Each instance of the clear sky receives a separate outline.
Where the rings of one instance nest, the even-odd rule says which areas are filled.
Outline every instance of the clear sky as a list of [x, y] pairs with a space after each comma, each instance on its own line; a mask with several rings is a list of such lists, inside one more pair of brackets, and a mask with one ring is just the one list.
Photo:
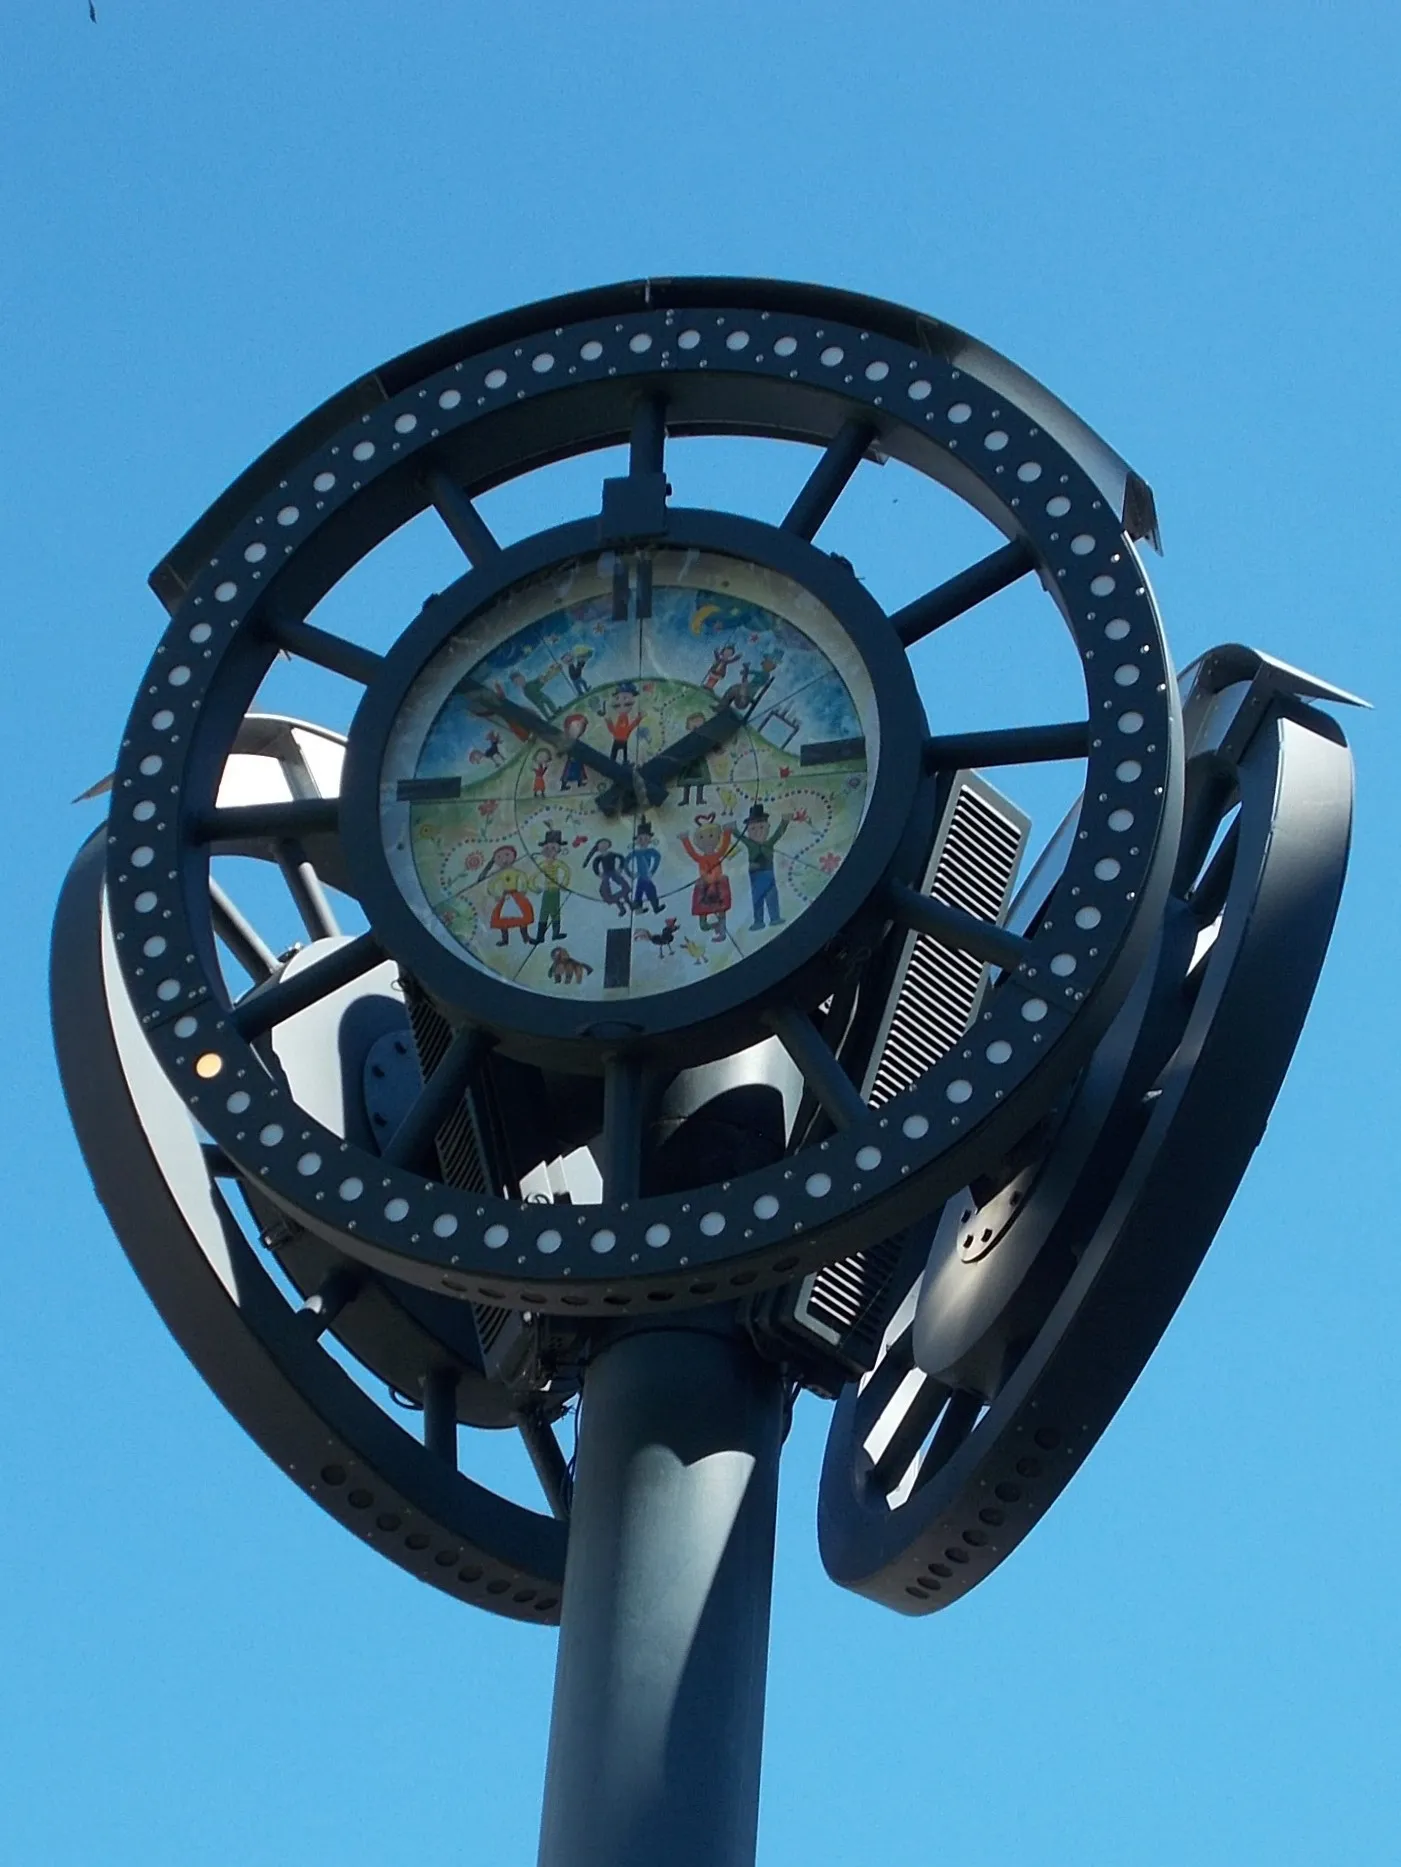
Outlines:
[[[1219, 640], [1248, 640], [1373, 699], [1376, 713], [1354, 717], [1361, 801], [1352, 875], [1332, 956], [1287, 1091], [1230, 1219], [1162, 1349], [1085, 1471], [1030, 1541], [963, 1605], [914, 1624], [835, 1590], [819, 1568], [812, 1517], [826, 1409], [805, 1402], [786, 1455], [760, 1857], [764, 1863], [1305, 1864], [1395, 1859], [1397, 1726], [1397, 1352], [1395, 868], [1396, 593], [1398, 13], [1385, 5], [1125, 5], [767, 4], [285, 4], [109, 0], [0, 0], [0, 296], [5, 755], [16, 786], [4, 860], [6, 1349], [0, 1360], [6, 1479], [0, 1624], [1, 1856], [38, 1867], [265, 1867], [443, 1859], [505, 1867], [533, 1860], [554, 1637], [461, 1608], [369, 1554], [291, 1488], [223, 1413], [176, 1350], [108, 1233], [69, 1133], [50, 1058], [43, 977], [50, 910], [72, 850], [98, 817], [67, 800], [106, 770], [162, 617], [144, 575], [231, 476], [305, 410], [376, 362], [472, 317], [553, 292], [652, 272], [759, 273], [819, 281], [898, 299], [973, 331], [1038, 374], [1107, 436], [1157, 491], [1167, 555], [1151, 568], [1179, 662]], [[899, 485], [869, 468], [846, 535], [911, 595], [931, 578], [897, 512]], [[389, 630], [407, 597], [389, 581], [360, 593], [366, 634]]]

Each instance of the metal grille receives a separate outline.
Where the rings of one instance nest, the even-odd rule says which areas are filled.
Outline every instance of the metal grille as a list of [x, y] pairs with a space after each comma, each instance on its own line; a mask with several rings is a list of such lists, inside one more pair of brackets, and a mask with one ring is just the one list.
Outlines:
[[[530, 1336], [519, 1315], [504, 1307], [470, 1303], [484, 1371], [492, 1378], [507, 1379], [517, 1373], [528, 1352]], [[435, 1143], [444, 1182], [474, 1191], [487, 1190], [487, 1178], [471, 1114], [464, 1100], [438, 1129]], [[427, 1080], [442, 1061], [454, 1034], [446, 1019], [416, 990], [405, 992], [409, 1021], [423, 1079]]]
[[[463, 1101], [437, 1131], [436, 1144], [443, 1180], [448, 1184], [479, 1193], [489, 1190], [484, 1166], [470, 1112]], [[441, 1062], [452, 1039], [452, 1030], [446, 1019], [418, 992], [407, 992], [406, 997], [409, 1020], [422, 1075], [426, 1081]]]
[[903, 1240], [895, 1237], [825, 1267], [805, 1281], [796, 1306], [797, 1320], [835, 1345], [839, 1344], [853, 1360], [865, 1365], [868, 1355], [873, 1359], [884, 1323], [885, 1309], [881, 1301], [903, 1253]]
[[[877, 1107], [904, 1090], [960, 1040], [976, 1016], [989, 975], [987, 965], [926, 935], [910, 935], [901, 960], [883, 1030], [873, 1049], [862, 1094]], [[940, 901], [996, 923], [1005, 913], [1029, 829], [1028, 817], [974, 773], [959, 773], [955, 779], [923, 884], [925, 893]]]

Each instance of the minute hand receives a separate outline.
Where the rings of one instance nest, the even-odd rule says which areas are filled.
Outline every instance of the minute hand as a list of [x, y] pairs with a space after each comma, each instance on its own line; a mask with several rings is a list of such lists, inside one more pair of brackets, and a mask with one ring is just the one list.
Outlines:
[[[701, 758], [719, 748], [744, 722], [729, 706], [723, 706], [708, 722], [688, 733], [635, 769], [628, 788], [635, 787], [640, 801], [644, 793], [649, 803], [658, 803], [664, 798], [666, 785]], [[605, 811], [618, 808], [626, 794], [623, 781], [619, 779], [611, 789], [600, 796], [600, 805]]]
[[494, 716], [531, 734], [611, 780], [617, 778], [617, 765], [579, 738], [571, 738], [543, 716], [488, 689], [475, 684], [464, 690], [465, 696], [476, 711]]

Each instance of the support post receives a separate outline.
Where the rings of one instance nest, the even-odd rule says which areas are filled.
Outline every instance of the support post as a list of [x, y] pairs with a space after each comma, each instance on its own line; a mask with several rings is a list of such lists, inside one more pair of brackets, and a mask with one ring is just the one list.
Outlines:
[[538, 1867], [754, 1867], [783, 1391], [780, 1371], [762, 1360], [729, 1322], [697, 1314], [619, 1334], [593, 1356], [585, 1376]]

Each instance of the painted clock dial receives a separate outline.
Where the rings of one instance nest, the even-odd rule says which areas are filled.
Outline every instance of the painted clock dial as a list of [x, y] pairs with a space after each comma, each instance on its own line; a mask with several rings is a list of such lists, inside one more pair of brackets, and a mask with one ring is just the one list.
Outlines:
[[[803, 915], [836, 875], [860, 831], [879, 755], [879, 724], [868, 670], [836, 617], [810, 592], [775, 571], [719, 554], [675, 549], [617, 564], [610, 553], [587, 557], [508, 592], [440, 648], [409, 689], [389, 734], [380, 781], [380, 828], [395, 883], [424, 928], [470, 966], [518, 988], [555, 998], [612, 1001], [664, 992], [737, 966]], [[677, 771], [648, 778], [648, 762], [715, 720], [719, 742]]]

